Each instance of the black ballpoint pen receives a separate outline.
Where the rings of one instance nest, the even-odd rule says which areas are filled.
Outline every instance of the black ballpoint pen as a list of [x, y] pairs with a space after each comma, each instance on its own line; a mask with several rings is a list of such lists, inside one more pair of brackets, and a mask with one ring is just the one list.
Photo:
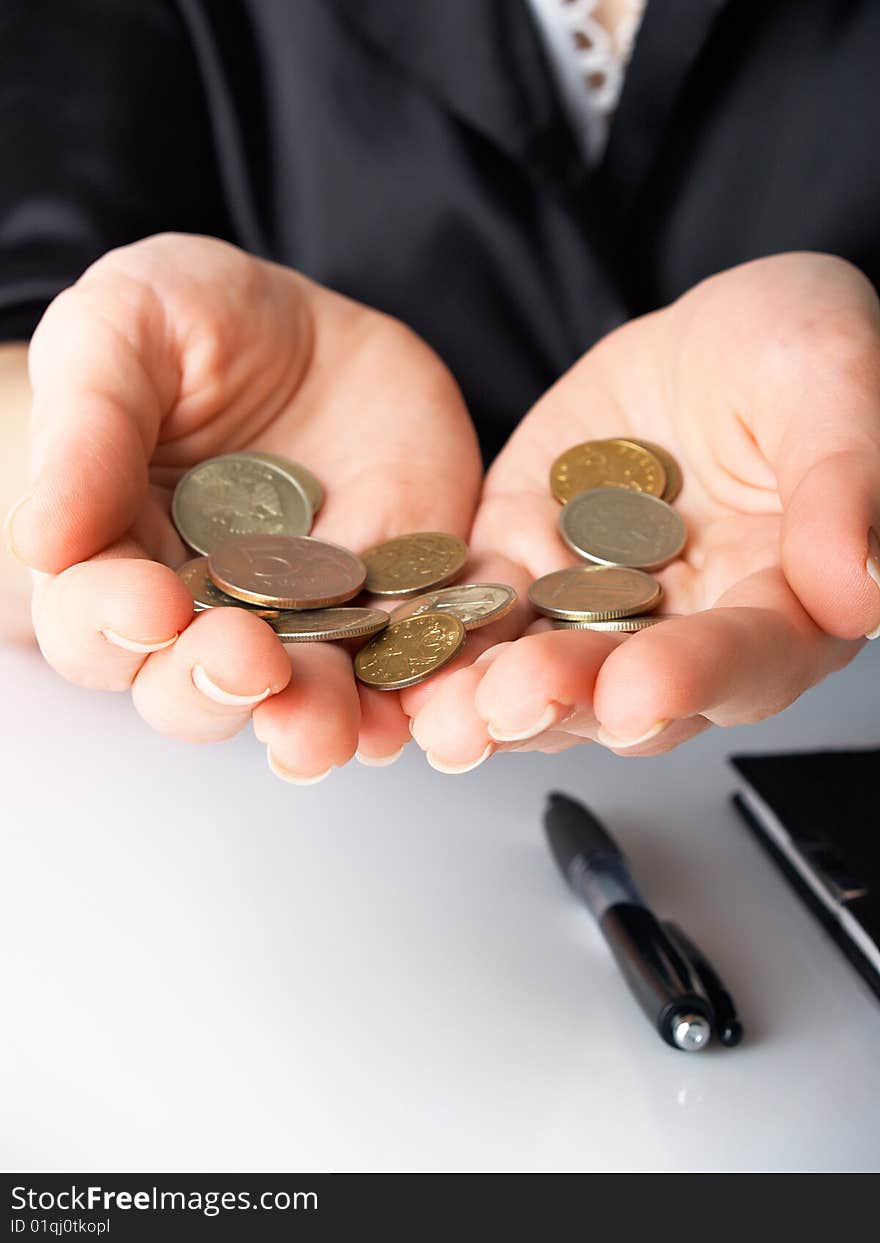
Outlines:
[[[730, 998], [711, 966], [674, 926], [670, 933], [648, 908], [633, 881], [622, 853], [604, 828], [586, 807], [565, 795], [551, 793], [544, 819], [548, 841], [558, 866], [578, 896], [593, 913], [629, 987], [648, 1019], [667, 1043], [681, 1051], [696, 1052], [706, 1047], [716, 1031], [723, 1043], [735, 1044], [742, 1032]], [[707, 982], [724, 1004], [729, 1003], [729, 1011], [722, 1016], [716, 1013], [707, 991]]]

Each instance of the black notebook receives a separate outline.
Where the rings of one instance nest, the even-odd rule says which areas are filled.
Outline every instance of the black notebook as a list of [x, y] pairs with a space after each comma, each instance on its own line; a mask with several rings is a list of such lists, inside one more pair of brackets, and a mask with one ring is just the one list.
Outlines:
[[880, 994], [880, 748], [867, 750], [731, 756], [731, 761], [743, 781], [733, 800], [751, 829], [792, 885], [879, 998]]

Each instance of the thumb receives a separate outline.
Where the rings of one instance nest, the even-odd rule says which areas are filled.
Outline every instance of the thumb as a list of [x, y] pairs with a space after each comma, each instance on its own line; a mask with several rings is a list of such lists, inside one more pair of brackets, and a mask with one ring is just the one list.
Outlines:
[[808, 612], [827, 633], [846, 639], [880, 636], [880, 443], [873, 448], [834, 452], [817, 460], [794, 489], [785, 510], [782, 544], [782, 562], [787, 579]]
[[682, 300], [679, 309], [690, 307], [691, 341], [700, 350], [703, 408], [710, 407], [715, 391], [736, 394], [735, 417], [729, 424], [757, 448], [772, 468], [783, 509], [781, 556], [785, 576], [806, 610], [824, 631], [839, 638], [854, 639], [873, 633], [880, 624], [880, 566], [875, 534], [880, 532], [880, 304], [871, 283], [854, 266], [830, 255], [794, 253], [758, 260], [710, 280]]
[[174, 390], [173, 366], [164, 356], [163, 317], [154, 291], [114, 271], [113, 254], [98, 262], [78, 283], [54, 299], [30, 343], [29, 363], [33, 396], [31, 420], [31, 486], [8, 515], [7, 538], [17, 557], [36, 570], [57, 573], [103, 549], [129, 529], [144, 500], [148, 487], [148, 466], [164, 408]]
[[776, 447], [775, 464], [783, 507], [782, 564], [787, 579], [808, 613], [827, 633], [846, 640], [875, 636], [880, 626], [880, 334], [880, 304], [872, 287], [858, 271], [834, 260], [827, 302], [812, 299], [813, 320], [783, 352], [783, 368], [772, 368], [765, 389], [766, 399], [775, 403], [784, 416], [784, 432]]

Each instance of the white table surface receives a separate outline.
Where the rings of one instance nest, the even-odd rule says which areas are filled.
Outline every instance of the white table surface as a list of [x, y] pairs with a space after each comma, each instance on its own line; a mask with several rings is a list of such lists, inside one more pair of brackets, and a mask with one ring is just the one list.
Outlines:
[[[219, 747], [195, 749], [153, 735], [124, 698], [81, 691], [58, 680], [32, 651], [0, 649], [3, 868], [0, 877], [3, 1003], [0, 1069], [0, 1167], [8, 1171], [627, 1170], [875, 1170], [880, 1164], [880, 1005], [764, 857], [726, 800], [734, 782], [723, 756], [732, 751], [874, 743], [880, 738], [880, 642], [775, 721], [746, 729], [712, 731], [667, 758], [625, 761], [591, 746], [556, 757], [502, 755], [465, 777], [442, 777], [411, 747], [397, 766], [377, 771], [353, 764], [316, 788], [291, 788], [272, 778], [251, 732]], [[585, 797], [630, 851], [637, 879], [660, 914], [675, 917], [717, 962], [741, 1009], [749, 1036], [740, 1049], [685, 1056], [662, 1045], [634, 1005], [595, 926], [564, 889], [545, 850], [539, 825], [544, 796], [554, 786]]]

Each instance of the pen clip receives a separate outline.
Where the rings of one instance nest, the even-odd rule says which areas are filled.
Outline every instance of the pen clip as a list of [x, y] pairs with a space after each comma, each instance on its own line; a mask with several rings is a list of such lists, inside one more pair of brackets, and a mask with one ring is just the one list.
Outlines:
[[743, 1036], [743, 1029], [730, 993], [726, 990], [717, 972], [701, 950], [687, 936], [678, 925], [670, 921], [664, 921], [663, 926], [668, 936], [687, 963], [712, 1010], [715, 1020], [714, 1024], [719, 1041], [729, 1048], [740, 1043]]

